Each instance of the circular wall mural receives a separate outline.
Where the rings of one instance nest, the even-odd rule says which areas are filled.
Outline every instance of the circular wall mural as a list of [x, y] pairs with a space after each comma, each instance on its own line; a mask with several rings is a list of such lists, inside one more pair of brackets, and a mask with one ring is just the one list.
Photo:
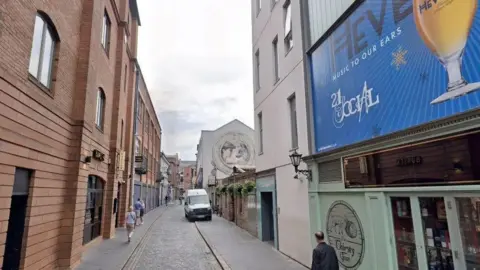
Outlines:
[[254, 152], [253, 143], [250, 137], [242, 133], [234, 132], [230, 132], [225, 134], [218, 140], [214, 146], [213, 151], [213, 161], [217, 169], [226, 174], [231, 174], [233, 166], [253, 165]]
[[330, 207], [327, 216], [327, 238], [330, 244], [336, 251], [339, 262], [345, 270], [356, 270], [361, 264], [363, 259], [365, 247], [364, 234], [361, 223], [354, 209], [345, 201], [335, 201]]

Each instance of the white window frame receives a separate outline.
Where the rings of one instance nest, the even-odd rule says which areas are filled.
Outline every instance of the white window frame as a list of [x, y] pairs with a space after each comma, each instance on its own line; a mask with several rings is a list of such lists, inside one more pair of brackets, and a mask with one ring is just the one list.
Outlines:
[[278, 36], [277, 36], [273, 39], [272, 44], [273, 62], [273, 78], [274, 76], [273, 83], [274, 85], [280, 80], [279, 75], [279, 62], [278, 43]]
[[106, 10], [105, 9], [102, 24], [102, 29], [101, 42], [102, 46], [108, 55], [109, 51], [111, 34], [111, 21], [109, 16]]
[[257, 114], [258, 123], [259, 131], [259, 155], [263, 154], [263, 120], [263, 116], [262, 112], [261, 112]]
[[284, 34], [285, 54], [289, 54], [287, 53], [293, 48], [293, 44], [292, 23], [292, 18], [291, 1], [287, 0], [284, 5], [284, 7], [283, 5], [285, 17], [284, 15], [284, 27], [285, 29]]
[[97, 127], [98, 128], [103, 131], [104, 125], [105, 113], [105, 109], [106, 97], [104, 92], [102, 88], [98, 88], [97, 93], [96, 110], [96, 114], [95, 123]]
[[262, 6], [262, 0], [255, 0], [256, 6], [255, 4], [256, 13], [257, 18], [259, 14], [260, 14]]
[[298, 126], [297, 115], [296, 96], [294, 92], [288, 99], [289, 108], [290, 116], [291, 137], [291, 145], [292, 149], [298, 149], [299, 144], [298, 135]]
[[[54, 34], [54, 31], [47, 21], [38, 13], [35, 18], [35, 22], [29, 66], [29, 74], [45, 87], [50, 89], [52, 85], [53, 62], [55, 55], [56, 44], [58, 40]], [[49, 39], [51, 43], [49, 47], [47, 44]], [[49, 51], [51, 56], [46, 55]], [[38, 57], [34, 56], [38, 53]], [[46, 72], [46, 76], [44, 76], [44, 72]]]
[[254, 77], [255, 89], [257, 91], [259, 91], [261, 87], [260, 76], [260, 52], [258, 48], [257, 51], [255, 53], [255, 73]]

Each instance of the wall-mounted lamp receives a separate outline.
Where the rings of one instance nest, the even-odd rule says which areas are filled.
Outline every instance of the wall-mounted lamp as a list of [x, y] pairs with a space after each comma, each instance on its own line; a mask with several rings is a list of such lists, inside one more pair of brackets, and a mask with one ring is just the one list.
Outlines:
[[289, 155], [292, 165], [294, 166], [295, 172], [297, 175], [293, 178], [298, 179], [298, 173], [300, 173], [306, 176], [309, 181], [312, 181], [312, 174], [311, 170], [299, 170], [298, 167], [302, 161], [302, 154], [299, 154], [295, 149], [293, 153]]
[[83, 163], [87, 163], [85, 164], [91, 163], [92, 157], [93, 156], [85, 156]]
[[455, 172], [456, 173], [461, 173], [465, 170], [464, 169], [461, 163], [459, 162], [454, 162], [453, 165], [453, 169]]

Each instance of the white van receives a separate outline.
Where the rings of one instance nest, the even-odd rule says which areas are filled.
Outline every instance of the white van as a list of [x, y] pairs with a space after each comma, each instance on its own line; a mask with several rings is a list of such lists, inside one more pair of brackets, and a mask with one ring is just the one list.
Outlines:
[[205, 219], [210, 221], [212, 218], [212, 210], [207, 192], [203, 189], [192, 189], [187, 191], [185, 197], [185, 201], [184, 206], [185, 216], [189, 221], [195, 219]]

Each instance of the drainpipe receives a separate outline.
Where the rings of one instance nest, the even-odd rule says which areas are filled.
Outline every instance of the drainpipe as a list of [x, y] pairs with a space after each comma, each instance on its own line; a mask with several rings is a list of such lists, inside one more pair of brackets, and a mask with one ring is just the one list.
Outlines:
[[139, 82], [139, 78], [140, 74], [139, 69], [137, 65], [137, 62], [135, 60], [135, 72], [136, 76], [135, 83], [134, 107], [134, 118], [132, 136], [132, 150], [131, 171], [131, 205], [133, 206], [135, 201], [134, 196], [134, 185], [135, 163], [135, 146], [136, 140], [137, 110], [138, 90]]

